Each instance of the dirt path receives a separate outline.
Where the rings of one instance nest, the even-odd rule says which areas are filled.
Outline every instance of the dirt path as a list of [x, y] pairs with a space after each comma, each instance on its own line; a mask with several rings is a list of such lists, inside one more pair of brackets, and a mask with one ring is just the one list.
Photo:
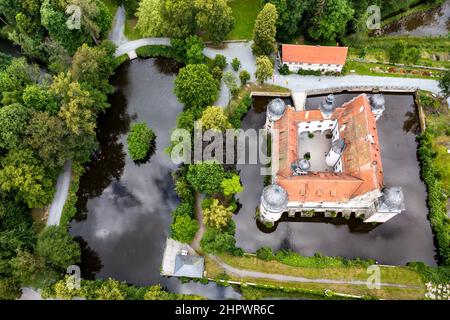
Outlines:
[[201, 253], [201, 251], [200, 242], [202, 238], [206, 228], [203, 222], [203, 216], [201, 204], [203, 199], [203, 197], [200, 193], [196, 192], [195, 197], [195, 216], [197, 220], [199, 223], [199, 229], [196, 234], [193, 241], [192, 242], [191, 247], [199, 253]]

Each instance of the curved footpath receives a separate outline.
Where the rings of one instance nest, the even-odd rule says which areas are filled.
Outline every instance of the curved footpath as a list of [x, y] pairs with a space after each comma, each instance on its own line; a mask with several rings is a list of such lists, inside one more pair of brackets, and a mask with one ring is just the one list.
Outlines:
[[72, 161], [68, 160], [65, 164], [62, 173], [58, 177], [56, 185], [56, 191], [55, 196], [50, 206], [49, 213], [47, 221], [47, 226], [55, 225], [59, 225], [63, 209], [69, 192], [71, 176], [72, 165]]
[[[367, 281], [355, 280], [350, 280], [346, 281], [344, 280], [320, 279], [311, 279], [302, 277], [283, 275], [279, 274], [267, 273], [235, 268], [225, 263], [215, 256], [210, 255], [209, 257], [217, 263], [224, 269], [226, 273], [239, 277], [245, 278], [249, 278], [268, 279], [277, 281], [282, 282], [289, 282], [312, 283], [335, 284], [362, 285], [367, 285]], [[380, 283], [380, 286], [390, 287], [407, 288], [419, 288], [421, 287], [389, 283]]]

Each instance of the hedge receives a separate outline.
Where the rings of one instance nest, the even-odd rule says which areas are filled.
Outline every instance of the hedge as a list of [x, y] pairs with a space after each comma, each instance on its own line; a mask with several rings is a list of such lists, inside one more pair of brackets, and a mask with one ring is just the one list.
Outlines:
[[84, 172], [84, 167], [77, 162], [72, 163], [71, 183], [70, 181], [69, 193], [63, 209], [59, 225], [63, 227], [67, 228], [70, 222], [77, 212], [77, 207], [76, 207], [78, 199], [77, 194], [79, 187], [79, 182], [81, 177]]
[[450, 220], [447, 215], [446, 204], [447, 200], [440, 180], [438, 171], [433, 161], [435, 157], [435, 154], [432, 149], [432, 142], [433, 136], [430, 129], [426, 129], [419, 137], [418, 157], [420, 162], [421, 168], [420, 172], [422, 179], [426, 185], [428, 193], [427, 199], [427, 203], [429, 211], [429, 219], [436, 239], [438, 255], [440, 263], [444, 266], [450, 266]]

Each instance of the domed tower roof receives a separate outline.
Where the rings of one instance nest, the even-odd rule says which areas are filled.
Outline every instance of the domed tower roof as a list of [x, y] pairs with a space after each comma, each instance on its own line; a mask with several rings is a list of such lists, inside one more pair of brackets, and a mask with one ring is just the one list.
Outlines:
[[335, 98], [333, 94], [331, 94], [326, 97], [326, 99], [320, 104], [319, 108], [323, 115], [325, 116], [329, 116], [334, 112], [335, 108]]
[[344, 150], [346, 145], [343, 139], [338, 139], [333, 142], [331, 148], [336, 154], [342, 154], [342, 153]]
[[275, 211], [279, 211], [285, 209], [287, 205], [288, 201], [288, 195], [286, 191], [280, 186], [276, 184], [271, 184], [273, 185], [268, 186], [263, 190], [262, 199], [263, 204], [265, 208]]
[[373, 94], [371, 98], [371, 104], [372, 110], [385, 110], [385, 98], [383, 94]]
[[276, 98], [269, 103], [267, 107], [267, 113], [269, 117], [273, 120], [277, 120], [281, 118], [284, 114], [286, 109], [286, 105], [284, 101], [280, 98]]
[[384, 211], [401, 211], [405, 210], [404, 195], [401, 187], [390, 187], [392, 188], [387, 188], [383, 190], [383, 194], [379, 208], [380, 209]]

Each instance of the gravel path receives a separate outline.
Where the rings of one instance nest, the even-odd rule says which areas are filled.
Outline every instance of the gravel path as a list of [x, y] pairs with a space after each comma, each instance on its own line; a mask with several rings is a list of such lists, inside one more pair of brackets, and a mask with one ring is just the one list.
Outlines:
[[[233, 275], [239, 277], [248, 278], [269, 279], [282, 282], [289, 282], [312, 283], [335, 284], [364, 285], [368, 285], [366, 281], [356, 280], [351, 280], [347, 281], [343, 280], [320, 279], [312, 279], [301, 277], [259, 272], [235, 268], [225, 263], [218, 258], [219, 257], [211, 256], [209, 257], [219, 264], [228, 274]], [[390, 287], [407, 288], [420, 288], [416, 286], [403, 285], [399, 284], [387, 283], [380, 283], [380, 286]]]
[[199, 229], [196, 234], [193, 241], [192, 242], [191, 247], [195, 250], [200, 253], [201, 251], [200, 242], [202, 238], [206, 228], [204, 223], [203, 222], [203, 216], [201, 204], [203, 200], [204, 196], [197, 192], [196, 191], [195, 198], [195, 216], [197, 220], [199, 223]]
[[49, 210], [49, 215], [47, 221], [47, 226], [55, 225], [59, 225], [63, 209], [68, 195], [70, 184], [72, 165], [72, 161], [70, 160], [65, 163], [62, 174], [61, 172], [57, 180], [56, 187], [56, 193]]

